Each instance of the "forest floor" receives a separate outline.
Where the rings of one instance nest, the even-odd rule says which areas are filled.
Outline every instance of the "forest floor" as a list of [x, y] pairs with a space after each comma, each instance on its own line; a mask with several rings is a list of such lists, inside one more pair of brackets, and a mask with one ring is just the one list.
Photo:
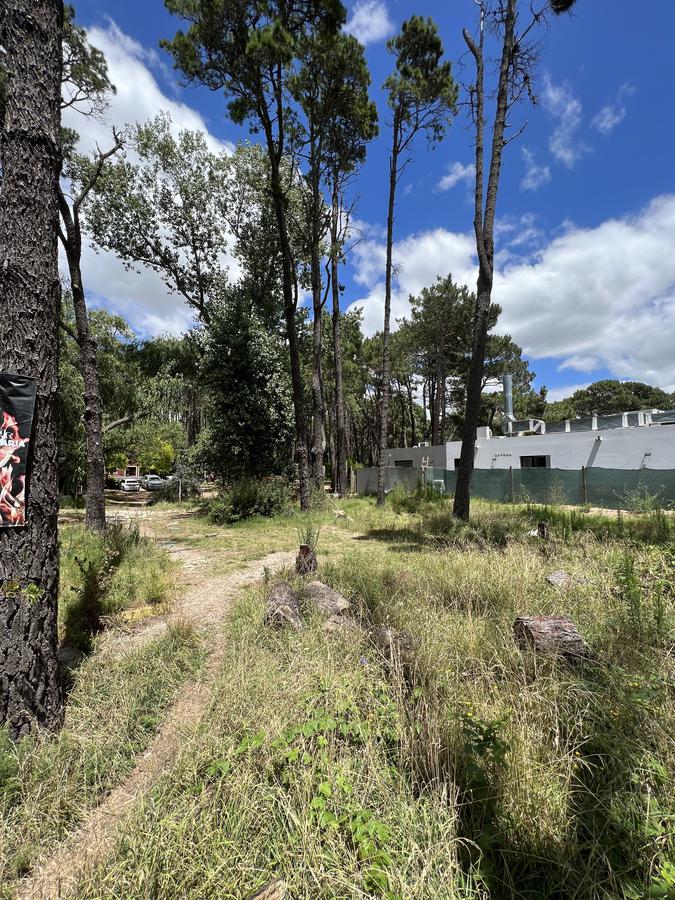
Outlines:
[[[667, 897], [675, 888], [673, 849], [675, 757], [673, 550], [675, 522], [658, 512], [625, 520], [562, 510], [477, 504], [471, 526], [456, 524], [446, 503], [401, 496], [381, 512], [367, 499], [332, 503], [310, 517], [319, 528], [319, 577], [348, 597], [358, 628], [326, 632], [319, 617], [303, 607], [306, 627], [300, 632], [270, 631], [262, 622], [269, 583], [283, 577], [303, 592], [292, 568], [303, 516], [279, 516], [218, 528], [195, 507], [115, 510], [150, 539], [137, 553], [170, 557], [171, 595], [157, 608], [139, 598], [135, 616], [112, 619], [74, 674], [61, 734], [0, 748], [0, 898], [248, 898], [267, 884], [288, 898], [415, 897]], [[596, 661], [586, 670], [524, 656], [514, 646], [511, 627], [516, 614], [569, 614], [593, 649]], [[415, 667], [382, 658], [369, 639], [369, 628], [382, 623], [407, 632], [415, 649]], [[533, 524], [549, 521], [549, 540], [532, 538]], [[563, 570], [569, 578], [563, 588], [549, 583], [546, 575]], [[67, 513], [63, 530], [77, 529], [77, 514]]]

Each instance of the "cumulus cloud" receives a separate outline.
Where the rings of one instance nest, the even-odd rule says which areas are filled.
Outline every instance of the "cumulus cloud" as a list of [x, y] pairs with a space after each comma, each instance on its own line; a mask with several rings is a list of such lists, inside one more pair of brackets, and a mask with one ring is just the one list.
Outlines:
[[[230, 151], [231, 145], [219, 140], [209, 132], [206, 122], [199, 112], [169, 96], [160, 86], [152, 70], [168, 74], [154, 51], [146, 48], [122, 31], [111, 19], [105, 27], [91, 27], [87, 32], [90, 43], [102, 51], [107, 59], [110, 78], [117, 90], [111, 101], [104, 122], [84, 117], [70, 108], [64, 111], [64, 123], [79, 132], [79, 150], [90, 153], [97, 145], [104, 149], [111, 145], [111, 125], [121, 130], [126, 126], [153, 118], [161, 111], [169, 112], [175, 132], [185, 129], [202, 131], [212, 152]], [[168, 291], [157, 274], [147, 269], [129, 272], [113, 253], [104, 252], [96, 253], [86, 244], [83, 251], [82, 265], [87, 293], [93, 306], [103, 306], [125, 316], [135, 330], [143, 334], [153, 334], [164, 331], [176, 334], [187, 329], [194, 315], [181, 299]], [[68, 272], [62, 260], [62, 272]]]
[[357, 0], [351, 15], [343, 30], [352, 35], [365, 45], [383, 40], [391, 35], [394, 30], [394, 25], [390, 17], [386, 4], [380, 0]]
[[[672, 336], [675, 332], [675, 256], [671, 252], [675, 239], [675, 194], [656, 198], [636, 215], [606, 221], [593, 228], [581, 228], [568, 224], [564, 233], [541, 245], [533, 255], [527, 246], [524, 257], [511, 252], [496, 273], [493, 297], [504, 309], [497, 330], [510, 333], [530, 357], [561, 359], [561, 367], [590, 372], [599, 367], [607, 368], [615, 377], [636, 379], [675, 390], [675, 356], [672, 349]], [[392, 303], [394, 317], [409, 313], [408, 295], [451, 271], [456, 280], [473, 286], [476, 279], [473, 236], [437, 230], [415, 234], [396, 244], [393, 257], [400, 272]], [[357, 249], [357, 273], [368, 271], [363, 283], [369, 290], [364, 298], [351, 305], [363, 307], [365, 328], [370, 334], [381, 327], [384, 290], [375, 273], [383, 258], [369, 263], [382, 250], [381, 243], [369, 241]], [[506, 236], [514, 248], [518, 246], [519, 231], [516, 227]]]
[[554, 157], [566, 167], [571, 169], [580, 158], [588, 152], [588, 148], [579, 136], [579, 132], [583, 120], [581, 103], [573, 94], [570, 85], [566, 82], [555, 86], [547, 73], [544, 77], [542, 96], [542, 101], [544, 108], [558, 123], [551, 134], [549, 141], [549, 148]]
[[446, 174], [439, 181], [437, 187], [439, 191], [445, 191], [454, 188], [458, 183], [463, 182], [469, 183], [474, 179], [476, 170], [474, 164], [463, 165], [460, 161], [448, 165]]
[[619, 90], [616, 101], [601, 108], [592, 121], [591, 125], [603, 135], [608, 135], [623, 121], [627, 114], [627, 109], [625, 103], [626, 98], [632, 96], [636, 89], [629, 83], [625, 83]]
[[547, 395], [547, 400], [550, 402], [554, 402], [562, 400], [572, 396], [577, 390], [584, 390], [589, 386], [590, 382], [585, 382], [585, 383], [562, 386], [555, 388], [549, 389]]
[[549, 166], [545, 165], [538, 165], [535, 159], [533, 152], [526, 147], [522, 147], [522, 155], [525, 165], [525, 174], [521, 182], [521, 189], [524, 190], [536, 191], [551, 180], [551, 174]]

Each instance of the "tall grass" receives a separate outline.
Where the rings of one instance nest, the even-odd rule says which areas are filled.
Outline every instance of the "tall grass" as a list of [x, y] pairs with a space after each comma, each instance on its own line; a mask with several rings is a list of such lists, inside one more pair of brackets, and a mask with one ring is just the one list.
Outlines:
[[10, 881], [28, 871], [40, 851], [53, 845], [81, 822], [87, 810], [109, 789], [123, 780], [133, 767], [136, 755], [146, 748], [181, 684], [198, 669], [202, 656], [196, 637], [189, 629], [171, 628], [167, 635], [119, 660], [89, 658], [75, 673], [75, 682], [69, 697], [64, 728], [57, 734], [41, 733], [12, 745], [4, 731], [0, 731], [0, 882], [6, 889], [0, 896], [11, 896]]

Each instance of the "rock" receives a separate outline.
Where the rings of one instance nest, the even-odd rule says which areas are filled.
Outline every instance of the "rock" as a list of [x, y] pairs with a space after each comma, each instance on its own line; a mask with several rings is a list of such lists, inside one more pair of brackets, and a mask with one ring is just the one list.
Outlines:
[[350, 608], [350, 603], [344, 596], [327, 585], [319, 581], [312, 581], [305, 586], [305, 592], [308, 599], [313, 606], [321, 613], [328, 616], [335, 616], [339, 615]]
[[547, 576], [547, 581], [554, 586], [561, 587], [569, 584], [573, 581], [571, 577], [566, 571], [556, 571]]
[[314, 550], [309, 544], [301, 544], [296, 559], [296, 572], [300, 575], [304, 575], [312, 573], [317, 570], [317, 558]]
[[346, 635], [360, 633], [360, 627], [357, 621], [349, 616], [337, 615], [333, 615], [324, 622], [322, 626], [322, 631], [327, 634], [335, 634], [340, 633]]
[[267, 600], [265, 616], [265, 624], [274, 627], [290, 627], [296, 630], [302, 630], [303, 624], [297, 595], [291, 586], [285, 582], [279, 582], [272, 587]]
[[562, 656], [568, 663], [575, 664], [592, 658], [592, 652], [578, 631], [572, 620], [565, 616], [519, 616], [515, 621], [513, 627], [515, 641], [521, 650], [532, 650], [537, 653]]
[[248, 900], [284, 900], [287, 894], [287, 888], [285, 882], [279, 879], [275, 879], [249, 896]]
[[416, 669], [417, 660], [416, 653], [419, 643], [417, 639], [407, 632], [385, 626], [377, 626], [371, 630], [370, 635], [372, 641], [388, 662], [394, 665], [399, 663], [407, 675]]

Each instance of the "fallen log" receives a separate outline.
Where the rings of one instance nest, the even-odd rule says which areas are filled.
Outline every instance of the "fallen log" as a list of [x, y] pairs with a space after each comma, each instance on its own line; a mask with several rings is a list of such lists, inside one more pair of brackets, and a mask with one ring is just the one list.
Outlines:
[[329, 586], [319, 581], [312, 581], [306, 585], [304, 591], [309, 603], [313, 606], [322, 614], [329, 616], [338, 616], [350, 608], [350, 603], [343, 595]]
[[523, 651], [531, 650], [538, 654], [559, 656], [572, 665], [592, 659], [592, 652], [571, 619], [565, 616], [541, 616], [518, 616], [513, 626], [514, 637], [517, 645]]
[[285, 582], [277, 582], [271, 589], [266, 602], [265, 624], [275, 628], [288, 627], [298, 630], [303, 629], [303, 624], [297, 595], [291, 586]]

